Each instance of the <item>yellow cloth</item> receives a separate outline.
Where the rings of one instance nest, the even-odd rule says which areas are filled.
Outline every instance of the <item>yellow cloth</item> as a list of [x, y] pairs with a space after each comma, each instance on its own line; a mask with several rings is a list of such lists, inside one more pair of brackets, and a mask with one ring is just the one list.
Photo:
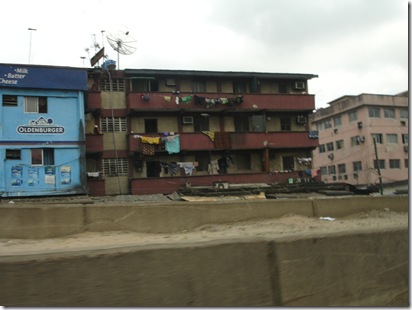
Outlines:
[[202, 133], [208, 136], [210, 137], [208, 138], [210, 138], [212, 142], [214, 142], [215, 134], [214, 132], [208, 131], [202, 131]]
[[146, 137], [142, 136], [141, 139], [141, 140], [143, 143], [154, 144], [159, 144], [160, 142], [160, 138], [158, 137]]

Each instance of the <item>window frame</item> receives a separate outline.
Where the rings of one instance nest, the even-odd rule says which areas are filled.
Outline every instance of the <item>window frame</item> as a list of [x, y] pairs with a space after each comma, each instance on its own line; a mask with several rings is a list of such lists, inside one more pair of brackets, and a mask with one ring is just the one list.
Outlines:
[[395, 119], [395, 109], [393, 108], [385, 108], [383, 109], [384, 113], [384, 118], [389, 119]]
[[[386, 143], [389, 144], [398, 144], [398, 134], [391, 133], [387, 133], [386, 136]], [[395, 138], [397, 139], [392, 139]]]
[[24, 113], [29, 114], [44, 114], [48, 113], [48, 102], [47, 97], [43, 96], [25, 96], [24, 99]]
[[399, 169], [401, 168], [400, 159], [389, 159], [389, 169]]
[[100, 120], [100, 128], [101, 132], [127, 132], [127, 121], [125, 117], [101, 117]]
[[368, 114], [370, 118], [381, 118], [381, 111], [380, 107], [369, 107], [368, 110]]

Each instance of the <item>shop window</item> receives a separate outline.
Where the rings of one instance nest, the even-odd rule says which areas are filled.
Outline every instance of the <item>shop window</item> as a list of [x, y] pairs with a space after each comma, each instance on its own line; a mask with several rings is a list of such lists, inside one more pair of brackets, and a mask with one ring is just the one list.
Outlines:
[[53, 165], [55, 164], [54, 153], [54, 149], [50, 148], [45, 148], [47, 149], [31, 149], [31, 165], [35, 166], [48, 165]]
[[47, 108], [47, 97], [24, 97], [24, 112], [27, 113], [47, 113], [48, 109]]
[[6, 149], [6, 160], [20, 160], [21, 158], [21, 150], [17, 149]]
[[3, 94], [2, 97], [2, 105], [5, 106], [17, 106], [17, 96], [15, 95], [7, 95]]

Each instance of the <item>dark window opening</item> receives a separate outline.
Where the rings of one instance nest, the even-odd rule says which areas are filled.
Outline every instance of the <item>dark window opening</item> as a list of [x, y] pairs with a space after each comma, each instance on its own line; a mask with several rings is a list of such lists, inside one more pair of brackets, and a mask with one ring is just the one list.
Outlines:
[[236, 161], [237, 169], [240, 170], [251, 170], [251, 163], [250, 154], [237, 154], [236, 157]]
[[290, 131], [291, 129], [291, 119], [289, 118], [280, 118], [280, 121], [281, 131]]
[[4, 95], [3, 93], [2, 98], [2, 105], [5, 106], [17, 106], [17, 96], [15, 95]]
[[249, 117], [246, 115], [242, 115], [238, 116], [235, 116], [234, 119], [235, 131], [238, 132], [249, 132]]
[[156, 133], [158, 132], [158, 128], [157, 119], [145, 119], [145, 133]]
[[246, 93], [247, 91], [247, 86], [245, 82], [234, 82], [233, 85], [233, 93]]
[[283, 164], [283, 169], [286, 170], [294, 170], [294, 157], [292, 156], [286, 156], [282, 158]]
[[287, 93], [287, 85], [286, 83], [283, 83], [279, 84], [279, 93], [283, 94], [286, 93]]
[[148, 161], [147, 163], [146, 161], [147, 177], [160, 177], [161, 167], [161, 163], [158, 161]]
[[21, 150], [17, 149], [6, 149], [6, 160], [20, 160], [21, 158]]
[[196, 168], [197, 171], [208, 171], [208, 166], [210, 159], [210, 155], [206, 153], [202, 154], [197, 154], [195, 157], [195, 161], [198, 162], [198, 166]]
[[208, 131], [209, 129], [209, 117], [207, 116], [198, 115], [193, 118], [194, 122], [194, 130], [195, 132]]

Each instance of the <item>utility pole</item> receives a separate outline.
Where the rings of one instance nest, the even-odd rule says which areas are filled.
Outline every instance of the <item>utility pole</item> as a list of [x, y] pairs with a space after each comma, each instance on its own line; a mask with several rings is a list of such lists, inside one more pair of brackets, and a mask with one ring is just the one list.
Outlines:
[[380, 189], [380, 194], [383, 195], [383, 191], [382, 178], [380, 169], [380, 165], [378, 155], [377, 149], [376, 140], [377, 139], [373, 138], [375, 154], [377, 164], [377, 168], [379, 177]]

